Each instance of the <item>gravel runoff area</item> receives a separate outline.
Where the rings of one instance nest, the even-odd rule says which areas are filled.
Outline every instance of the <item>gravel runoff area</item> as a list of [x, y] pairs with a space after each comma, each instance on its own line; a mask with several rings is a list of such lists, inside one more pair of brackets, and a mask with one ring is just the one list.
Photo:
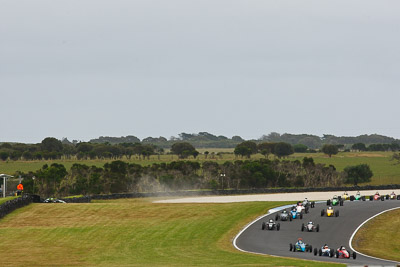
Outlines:
[[[242, 202], [265, 201], [298, 201], [306, 199], [315, 201], [331, 199], [335, 195], [341, 196], [345, 191], [332, 191], [330, 192], [312, 192], [290, 193], [263, 194], [243, 195], [221, 196], [212, 196], [190, 197], [171, 199], [155, 201], [154, 203], [223, 203]], [[400, 194], [400, 190], [399, 189], [395, 190], [376, 190], [360, 191], [361, 195], [374, 195], [378, 191], [382, 195], [389, 194], [394, 191], [398, 195]], [[355, 195], [358, 191], [346, 191], [350, 195]]]

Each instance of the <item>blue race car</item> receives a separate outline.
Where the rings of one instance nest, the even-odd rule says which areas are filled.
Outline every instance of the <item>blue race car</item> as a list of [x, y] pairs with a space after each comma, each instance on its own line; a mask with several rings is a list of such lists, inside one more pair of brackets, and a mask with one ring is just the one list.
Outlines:
[[312, 245], [307, 244], [302, 241], [302, 238], [299, 238], [297, 242], [293, 245], [292, 243], [289, 244], [290, 248], [290, 251], [297, 252], [312, 252]]
[[290, 215], [292, 219], [296, 219], [298, 218], [302, 219], [303, 217], [303, 216], [302, 212], [297, 211], [297, 210], [294, 206], [290, 212]]

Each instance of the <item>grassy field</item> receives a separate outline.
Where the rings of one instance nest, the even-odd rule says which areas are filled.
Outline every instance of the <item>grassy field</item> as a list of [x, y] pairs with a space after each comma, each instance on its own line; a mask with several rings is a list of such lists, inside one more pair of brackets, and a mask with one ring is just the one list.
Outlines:
[[400, 209], [384, 213], [378, 216], [367, 223], [357, 232], [352, 244], [355, 249], [363, 253], [380, 258], [388, 259], [400, 262], [400, 242], [391, 242], [393, 240], [398, 241], [400, 234]]
[[[369, 165], [374, 174], [372, 180], [369, 184], [373, 185], [386, 184], [400, 184], [400, 164], [394, 164], [394, 161], [390, 161], [392, 154], [391, 152], [362, 152], [358, 153], [346, 152], [342, 152], [330, 158], [322, 153], [296, 153], [289, 157], [290, 160], [301, 160], [305, 157], [313, 157], [316, 163], [331, 164], [335, 166], [339, 171], [343, 170], [346, 166], [350, 166], [364, 163]], [[0, 161], [0, 173], [4, 173], [13, 174], [17, 171], [29, 172], [39, 170], [44, 164], [61, 163], [68, 169], [75, 163], [85, 164], [90, 166], [94, 165], [100, 167], [111, 160], [54, 160], [56, 161], [12, 161], [4, 162]], [[238, 159], [231, 153], [233, 149], [223, 149], [221, 155], [208, 155], [207, 159], [201, 153], [195, 161], [201, 162], [206, 160], [211, 160], [220, 163], [227, 161], [232, 161]], [[156, 156], [151, 156], [149, 160], [134, 158], [129, 160], [123, 159], [125, 161], [143, 165], [150, 165], [154, 163], [177, 161], [178, 157], [174, 155], [163, 155], [159, 158]], [[258, 154], [251, 157], [254, 159], [263, 158], [262, 154]], [[209, 149], [207, 150], [217, 153], [217, 150]], [[200, 149], [203, 153], [207, 149]], [[271, 155], [269, 159], [274, 159]]]
[[112, 201], [100, 201], [89, 204], [32, 204], [16, 211], [0, 220], [0, 252], [1, 266], [339, 266], [332, 264], [249, 254], [236, 251], [232, 245], [232, 239], [245, 224], [277, 205], [283, 205], [287, 202], [266, 202], [215, 204], [154, 204], [148, 200], [125, 199]]

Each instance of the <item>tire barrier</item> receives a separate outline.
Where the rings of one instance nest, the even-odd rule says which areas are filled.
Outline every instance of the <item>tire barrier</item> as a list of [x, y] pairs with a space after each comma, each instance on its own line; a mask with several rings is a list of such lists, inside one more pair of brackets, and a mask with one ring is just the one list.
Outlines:
[[2, 218], [13, 211], [17, 209], [28, 205], [31, 203], [32, 203], [32, 196], [28, 195], [26, 196], [24, 196], [13, 199], [6, 202], [0, 205], [0, 219]]

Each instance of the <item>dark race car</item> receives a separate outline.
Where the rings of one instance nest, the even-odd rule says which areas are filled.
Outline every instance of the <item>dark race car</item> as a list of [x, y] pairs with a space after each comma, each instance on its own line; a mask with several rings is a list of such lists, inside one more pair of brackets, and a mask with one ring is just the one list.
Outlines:
[[305, 226], [304, 222], [301, 227], [301, 231], [314, 232], [314, 231], [319, 232], [319, 224], [316, 225], [311, 221], [306, 224]]
[[279, 223], [275, 223], [271, 218], [268, 222], [263, 222], [262, 225], [262, 230], [275, 230], [275, 228], [278, 232], [280, 229], [280, 225]]
[[345, 258], [347, 259], [353, 257], [351, 258], [356, 259], [356, 252], [350, 253], [352, 252], [347, 251], [345, 247], [343, 246], [342, 246], [338, 248], [335, 253], [336, 258]]
[[335, 254], [335, 250], [331, 248], [329, 248], [326, 244], [318, 250], [317, 248], [314, 249], [314, 253], [315, 257], [317, 255], [322, 256], [333, 257]]
[[288, 221], [288, 220], [292, 221], [293, 218], [290, 215], [286, 210], [285, 208], [280, 214], [276, 214], [275, 219], [275, 221], [281, 220], [282, 221]]

